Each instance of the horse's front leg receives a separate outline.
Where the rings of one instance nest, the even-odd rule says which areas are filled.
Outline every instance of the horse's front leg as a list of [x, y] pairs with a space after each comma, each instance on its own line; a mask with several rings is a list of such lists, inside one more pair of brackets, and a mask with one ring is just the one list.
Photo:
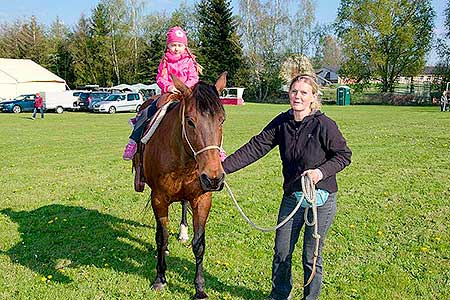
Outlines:
[[189, 238], [188, 233], [187, 214], [187, 209], [188, 201], [184, 200], [182, 201], [181, 202], [182, 208], [181, 223], [180, 221], [179, 235], [178, 239], [183, 243], [187, 241]]
[[203, 194], [203, 195], [191, 203], [193, 211], [193, 219], [194, 237], [192, 243], [193, 252], [195, 256], [196, 262], [196, 272], [194, 281], [196, 292], [195, 299], [205, 299], [208, 297], [204, 290], [205, 282], [203, 272], [203, 261], [205, 246], [205, 229], [206, 223], [209, 213], [211, 206], [211, 193]]
[[165, 199], [154, 199], [152, 195], [152, 205], [157, 225], [156, 235], [155, 238], [157, 246], [157, 274], [152, 286], [156, 290], [160, 290], [164, 288], [166, 284], [165, 272], [167, 267], [166, 265], [165, 256], [168, 246], [168, 232], [167, 228], [168, 224], [168, 201], [165, 201]]

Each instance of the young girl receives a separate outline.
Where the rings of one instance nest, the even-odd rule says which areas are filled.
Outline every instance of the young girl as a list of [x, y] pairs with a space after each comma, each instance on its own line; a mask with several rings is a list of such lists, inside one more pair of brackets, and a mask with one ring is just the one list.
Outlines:
[[[159, 65], [158, 72], [156, 79], [162, 93], [180, 93], [174, 86], [170, 75], [173, 74], [185, 84], [189, 87], [194, 86], [199, 80], [198, 76], [200, 68], [187, 46], [187, 39], [185, 31], [179, 26], [170, 29], [167, 34], [166, 51]], [[147, 122], [157, 110], [156, 100], [146, 109], [135, 117], [135, 124], [129, 141], [124, 150], [123, 157], [124, 160], [131, 160], [137, 151], [137, 143], [141, 137], [143, 131]]]

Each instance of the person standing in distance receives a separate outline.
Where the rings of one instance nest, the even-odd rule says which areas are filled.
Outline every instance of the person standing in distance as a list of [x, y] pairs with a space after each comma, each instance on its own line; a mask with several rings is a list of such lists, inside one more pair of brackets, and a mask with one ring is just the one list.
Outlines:
[[34, 103], [34, 107], [32, 117], [33, 121], [35, 119], [38, 108], [40, 110], [41, 118], [42, 119], [44, 119], [44, 113], [43, 102], [43, 98], [41, 97], [39, 91], [36, 95]]

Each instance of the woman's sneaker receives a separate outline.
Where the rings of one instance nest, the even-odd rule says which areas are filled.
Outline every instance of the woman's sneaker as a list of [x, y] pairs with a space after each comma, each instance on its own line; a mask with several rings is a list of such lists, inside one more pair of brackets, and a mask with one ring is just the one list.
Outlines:
[[137, 146], [136, 142], [132, 141], [130, 141], [126, 146], [124, 150], [123, 157], [124, 160], [132, 160], [137, 151]]

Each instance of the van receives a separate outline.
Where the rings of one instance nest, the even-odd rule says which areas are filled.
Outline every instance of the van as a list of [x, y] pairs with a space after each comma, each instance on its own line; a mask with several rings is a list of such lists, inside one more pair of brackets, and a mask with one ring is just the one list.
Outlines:
[[54, 110], [59, 114], [64, 112], [64, 110], [74, 110], [75, 108], [74, 103], [76, 102], [81, 91], [73, 90], [69, 90], [61, 92], [42, 92], [41, 94], [44, 102], [44, 106], [46, 110]]

